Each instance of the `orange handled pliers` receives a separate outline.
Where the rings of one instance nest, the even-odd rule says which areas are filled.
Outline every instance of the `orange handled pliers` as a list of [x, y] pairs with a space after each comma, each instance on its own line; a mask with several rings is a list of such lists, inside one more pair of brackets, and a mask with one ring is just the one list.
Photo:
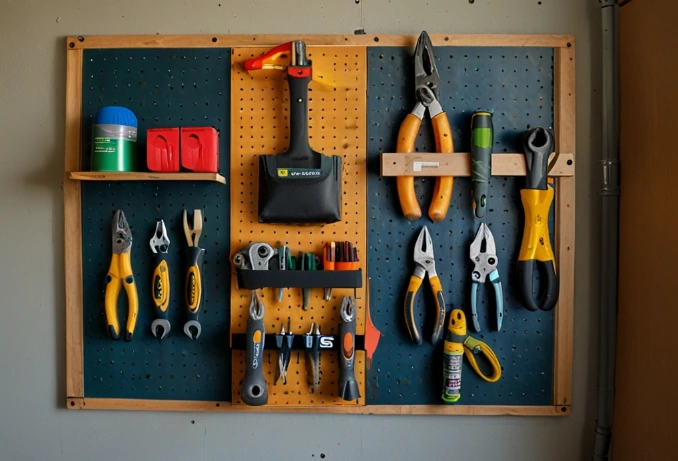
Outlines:
[[[431, 118], [434, 132], [437, 152], [442, 153], [450, 153], [454, 151], [453, 140], [450, 126], [447, 115], [442, 109], [439, 99], [439, 86], [440, 80], [436, 65], [431, 40], [426, 32], [422, 32], [418, 40], [415, 51], [415, 91], [417, 102], [411, 113], [407, 115], [399, 130], [397, 145], [397, 153], [410, 153], [414, 151], [416, 138], [427, 109]], [[445, 218], [451, 201], [453, 186], [453, 177], [437, 177], [435, 186], [434, 195], [429, 210], [429, 216], [433, 222], [441, 221]], [[410, 220], [418, 220], [421, 216], [421, 209], [418, 203], [414, 188], [414, 176], [398, 176], [397, 181], [397, 186], [400, 203], [405, 217]]]

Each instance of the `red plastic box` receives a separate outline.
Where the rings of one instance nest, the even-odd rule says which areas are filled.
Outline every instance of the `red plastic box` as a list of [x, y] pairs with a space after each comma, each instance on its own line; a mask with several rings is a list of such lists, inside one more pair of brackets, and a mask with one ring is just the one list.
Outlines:
[[181, 166], [185, 169], [197, 172], [218, 172], [218, 147], [219, 143], [218, 136], [218, 132], [213, 127], [190, 127], [188, 128], [181, 128]]
[[150, 171], [157, 172], [179, 172], [180, 168], [180, 143], [179, 145], [180, 132], [179, 128], [158, 128], [147, 130], [147, 166]]

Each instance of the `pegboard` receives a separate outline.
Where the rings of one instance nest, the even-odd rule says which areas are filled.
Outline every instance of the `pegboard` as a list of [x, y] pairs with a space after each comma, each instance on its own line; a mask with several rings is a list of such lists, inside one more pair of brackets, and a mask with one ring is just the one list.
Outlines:
[[[461, 405], [549, 405], [553, 395], [554, 312], [530, 312], [521, 306], [514, 271], [523, 231], [523, 221], [519, 190], [524, 186], [524, 177], [493, 177], [490, 182], [489, 211], [485, 219], [495, 237], [504, 297], [504, 319], [501, 333], [496, 331], [496, 312], [491, 283], [479, 288], [478, 310], [482, 332], [474, 333], [471, 321], [470, 300], [472, 263], [469, 258], [469, 247], [481, 221], [474, 218], [471, 206], [471, 178], [455, 178], [451, 207], [444, 222], [433, 223], [426, 217], [412, 223], [403, 217], [397, 194], [396, 177], [379, 177], [379, 157], [382, 152], [396, 152], [398, 127], [415, 105], [412, 50], [396, 47], [371, 47], [368, 51], [368, 229], [371, 319], [384, 334], [368, 374], [368, 404], [440, 404], [442, 376], [442, 348], [426, 342], [421, 347], [412, 344], [405, 326], [403, 310], [405, 291], [414, 266], [412, 255], [417, 234], [424, 225], [428, 226], [434, 245], [437, 272], [441, 279], [448, 313], [453, 308], [463, 309], [466, 313], [470, 334], [488, 344], [496, 353], [503, 368], [502, 378], [496, 383], [483, 382], [468, 366], [463, 369]], [[490, 110], [493, 114], [495, 152], [520, 152], [520, 135], [531, 126], [554, 127], [553, 49], [547, 48], [435, 47], [435, 57], [441, 80], [440, 93], [441, 103], [449, 118], [456, 152], [470, 152], [471, 116], [475, 110]], [[416, 311], [424, 337], [430, 332], [435, 305], [429, 288], [424, 286], [418, 297]], [[416, 144], [418, 152], [436, 152], [430, 117], [425, 117]], [[417, 178], [415, 182], [416, 194], [425, 211], [431, 199], [435, 178]], [[553, 206], [550, 217], [550, 230], [555, 230]]]
[[[479, 108], [493, 111], [496, 153], [521, 152], [517, 136], [531, 126], [554, 126], [557, 153], [564, 153], [568, 168], [558, 175], [552, 229], [561, 285], [559, 304], [552, 313], [527, 312], [515, 297], [512, 271], [523, 228], [518, 192], [524, 181], [521, 177], [492, 177], [489, 222], [497, 243], [505, 302], [503, 332], [494, 331], [494, 301], [490, 286], [480, 288], [481, 333], [470, 333], [493, 347], [504, 368], [502, 380], [492, 385], [481, 380], [465, 365], [459, 405], [440, 405], [442, 352], [428, 344], [412, 346], [403, 322], [403, 296], [413, 267], [412, 252], [417, 233], [425, 223], [432, 234], [448, 311], [455, 306], [470, 314], [470, 263], [467, 250], [479, 223], [471, 216], [470, 179], [456, 178], [452, 204], [446, 220], [435, 224], [424, 218], [412, 224], [401, 217], [394, 177], [379, 177], [379, 154], [395, 151], [397, 129], [414, 104], [412, 51], [418, 35], [262, 35], [67, 37], [66, 141], [64, 195], [66, 231], [65, 240], [67, 407], [79, 409], [318, 411], [344, 413], [566, 415], [570, 410], [574, 295], [574, 48], [571, 36], [431, 34], [442, 80], [442, 104], [450, 119], [457, 153], [470, 151], [470, 114]], [[294, 253], [321, 250], [323, 241], [351, 240], [358, 248], [363, 270], [363, 288], [358, 291], [357, 335], [365, 334], [365, 309], [369, 301], [372, 320], [383, 335], [368, 371], [363, 350], [356, 356], [356, 373], [362, 396], [356, 403], [336, 398], [337, 351], [320, 352], [321, 389], [309, 392], [303, 350], [292, 353], [287, 386], [273, 386], [277, 365], [276, 351], [266, 351], [264, 365], [269, 386], [269, 404], [262, 408], [247, 407], [239, 401], [245, 351], [229, 351], [229, 335], [245, 333], [250, 291], [235, 289], [236, 277], [230, 258], [249, 242], [264, 241], [275, 246], [286, 243]], [[315, 74], [309, 93], [309, 142], [316, 151], [343, 156], [343, 222], [325, 226], [295, 227], [259, 224], [257, 217], [257, 155], [283, 152], [288, 142], [288, 90], [283, 71], [242, 72], [242, 62], [275, 46], [296, 39], [305, 40]], [[93, 176], [70, 174], [89, 168], [91, 119], [98, 107], [111, 104], [127, 105], [139, 116], [139, 151], [143, 157], [146, 128], [173, 126], [213, 126], [220, 131], [220, 171], [230, 185], [189, 181], [91, 182]], [[103, 312], [104, 279], [111, 257], [110, 221], [116, 208], [125, 210], [134, 238], [132, 261], [141, 305], [132, 342], [109, 340]], [[206, 302], [201, 318], [203, 333], [197, 342], [183, 335], [183, 255], [186, 245], [181, 223], [183, 209], [202, 208], [205, 220], [200, 245], [206, 247]], [[301, 289], [286, 289], [283, 303], [278, 303], [276, 289], [259, 290], [266, 307], [266, 332], [274, 335], [289, 318], [296, 335], [307, 334], [312, 322], [320, 323], [322, 333], [338, 335], [338, 310], [342, 296], [354, 291], [334, 289], [331, 302], [322, 301], [323, 289], [312, 290], [311, 310], [301, 310]], [[159, 343], [149, 329], [154, 316], [149, 291], [153, 259], [148, 245], [157, 219], [165, 219], [171, 243], [169, 258], [172, 284], [171, 334]], [[433, 299], [424, 286], [416, 305], [425, 338], [429, 334]], [[421, 151], [434, 151], [431, 124], [425, 119], [416, 146]], [[417, 196], [427, 209], [434, 178], [415, 179]], [[120, 320], [126, 320], [127, 302], [123, 291], [119, 308]]]
[[[230, 295], [228, 255], [230, 224], [228, 187], [216, 183], [155, 181], [112, 182], [84, 182], [82, 192], [82, 223], [84, 389], [85, 397], [178, 400], [230, 401], [229, 305], [224, 302]], [[219, 130], [220, 173], [229, 175], [229, 126], [228, 122], [229, 94], [230, 50], [179, 49], [157, 50], [88, 50], [84, 53], [82, 115], [83, 163], [89, 160], [92, 119], [99, 107], [107, 105], [125, 105], [136, 114], [139, 124], [138, 156], [145, 160], [145, 138], [147, 128], [179, 126], [212, 126]], [[132, 342], [114, 341], [108, 338], [104, 309], [105, 279], [111, 259], [111, 219], [116, 208], [124, 211], [133, 234], [132, 262], [139, 298], [139, 314]], [[200, 318], [203, 333], [195, 342], [182, 333], [186, 314], [184, 291], [186, 267], [184, 256], [187, 244], [182, 225], [182, 213], [185, 208], [192, 215], [194, 209], [202, 209], [204, 221], [200, 244], [206, 250], [204, 271], [205, 299]], [[161, 342], [152, 335], [151, 324], [155, 318], [150, 285], [155, 262], [149, 244], [158, 219], [164, 219], [171, 244], [167, 257], [170, 270], [171, 294], [169, 310], [170, 332]], [[127, 317], [127, 298], [123, 289], [118, 302], [118, 318], [124, 323]]]
[[[232, 97], [231, 124], [232, 132], [237, 134], [231, 139], [231, 257], [251, 242], [266, 242], [275, 247], [286, 244], [294, 256], [299, 252], [321, 253], [325, 241], [351, 241], [357, 248], [361, 261], [366, 262], [366, 219], [364, 198], [366, 193], [365, 143], [366, 127], [365, 108], [366, 96], [365, 49], [361, 47], [308, 47], [307, 54], [313, 65], [314, 80], [309, 84], [309, 141], [313, 149], [324, 154], [342, 156], [343, 221], [330, 225], [292, 226], [259, 223], [257, 206], [258, 166], [257, 155], [281, 153], [288, 147], [289, 128], [288, 124], [289, 92], [285, 71], [269, 70], [246, 73], [243, 62], [266, 52], [269, 48], [236, 48], [232, 49], [231, 90]], [[274, 385], [277, 366], [277, 352], [266, 350], [264, 368], [269, 394], [268, 405], [365, 405], [364, 352], [356, 354], [356, 376], [361, 389], [361, 398], [352, 402], [346, 402], [337, 397], [338, 364], [335, 352], [320, 352], [320, 388], [313, 393], [307, 382], [304, 352], [294, 353], [288, 371], [289, 383]], [[282, 304], [277, 301], [277, 289], [258, 290], [266, 307], [264, 319], [267, 333], [278, 333], [291, 317], [291, 328], [296, 336], [308, 333], [312, 323], [319, 324], [323, 334], [338, 335], [340, 318], [339, 312], [342, 296], [355, 294], [352, 289], [333, 289], [330, 301], [323, 300], [323, 289], [312, 289], [309, 311], [302, 311], [301, 289], [286, 289]], [[231, 289], [231, 328], [233, 333], [245, 333], [249, 315], [250, 291], [236, 288], [236, 277], [233, 273]], [[233, 350], [233, 405], [241, 405], [240, 385], [244, 376], [245, 351]], [[357, 335], [364, 333], [365, 288], [356, 290], [357, 302]]]

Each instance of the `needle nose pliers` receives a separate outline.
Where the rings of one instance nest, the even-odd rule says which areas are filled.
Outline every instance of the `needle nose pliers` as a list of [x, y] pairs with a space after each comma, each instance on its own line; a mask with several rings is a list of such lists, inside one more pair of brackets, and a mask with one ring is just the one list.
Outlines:
[[[554, 189], [547, 184], [548, 160], [554, 146], [554, 136], [547, 128], [535, 127], [524, 133], [523, 145], [527, 169], [526, 188], [520, 191], [525, 215], [525, 226], [518, 259], [517, 271], [520, 289], [525, 307], [531, 311], [551, 311], [557, 303], [559, 291], [559, 281], [556, 271], [556, 260], [550, 243], [549, 226], [549, 212], [554, 196]], [[540, 282], [541, 292], [537, 303], [533, 295], [533, 274], [535, 263], [540, 271]]]
[[[415, 49], [415, 94], [417, 102], [411, 113], [407, 115], [401, 126], [398, 134], [397, 149], [398, 153], [409, 153], [414, 152], [416, 139], [426, 110], [428, 110], [432, 122], [436, 145], [436, 151], [440, 153], [450, 153], [454, 151], [453, 140], [448, 118], [439, 101], [439, 89], [440, 79], [435, 62], [432, 43], [427, 33], [422, 31]], [[453, 177], [437, 177], [435, 185], [434, 194], [428, 213], [431, 220], [435, 222], [445, 219], [451, 200], [453, 187]], [[397, 181], [397, 187], [399, 199], [405, 217], [410, 220], [418, 220], [421, 216], [421, 211], [414, 189], [414, 176], [398, 176]]]
[[161, 220], [156, 222], [156, 229], [149, 243], [152, 251], [155, 255], [155, 268], [153, 273], [152, 286], [152, 292], [156, 315], [156, 319], [152, 323], [151, 327], [153, 335], [162, 340], [170, 330], [170, 323], [168, 319], [168, 310], [170, 298], [170, 286], [169, 269], [167, 261], [167, 255], [170, 243], [164, 221]]
[[418, 346], [423, 343], [415, 318], [414, 307], [417, 293], [422, 284], [424, 278], [428, 275], [429, 281], [432, 289], [436, 304], [436, 316], [434, 329], [431, 341], [432, 344], [437, 344], [442, 338], [445, 316], [445, 305], [442, 287], [440, 280], [436, 272], [432, 240], [427, 227], [424, 227], [419, 234], [415, 246], [414, 255], [415, 269], [410, 279], [405, 300], [405, 319], [407, 328], [412, 339]]
[[[497, 330], [501, 331], [503, 316], [503, 301], [502, 286], [497, 268], [498, 260], [496, 253], [496, 247], [494, 238], [489, 228], [485, 223], [481, 223], [476, 235], [470, 247], [469, 257], [474, 264], [472, 275], [471, 305], [472, 311], [472, 318], [475, 331], [480, 333], [480, 327], [478, 318], [477, 307], [478, 290], [480, 285], [485, 283], [487, 276], [494, 287], [497, 319]], [[485, 251], [482, 251], [482, 246], [483, 240], [485, 243]]]
[[122, 210], [117, 210], [114, 214], [112, 222], [112, 259], [106, 279], [105, 300], [105, 311], [109, 334], [112, 339], [119, 339], [121, 331], [117, 316], [117, 305], [121, 287], [124, 285], [128, 300], [128, 315], [125, 333], [125, 340], [130, 341], [133, 335], [138, 313], [138, 295], [131, 263], [132, 233]]

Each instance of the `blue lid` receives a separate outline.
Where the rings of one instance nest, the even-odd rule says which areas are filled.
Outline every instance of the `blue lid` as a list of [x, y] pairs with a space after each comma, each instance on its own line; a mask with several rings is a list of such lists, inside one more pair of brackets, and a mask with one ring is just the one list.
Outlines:
[[107, 124], [120, 125], [134, 127], [138, 127], [137, 119], [133, 112], [125, 107], [115, 106], [106, 106], [99, 109], [95, 115], [93, 123], [96, 124]]

